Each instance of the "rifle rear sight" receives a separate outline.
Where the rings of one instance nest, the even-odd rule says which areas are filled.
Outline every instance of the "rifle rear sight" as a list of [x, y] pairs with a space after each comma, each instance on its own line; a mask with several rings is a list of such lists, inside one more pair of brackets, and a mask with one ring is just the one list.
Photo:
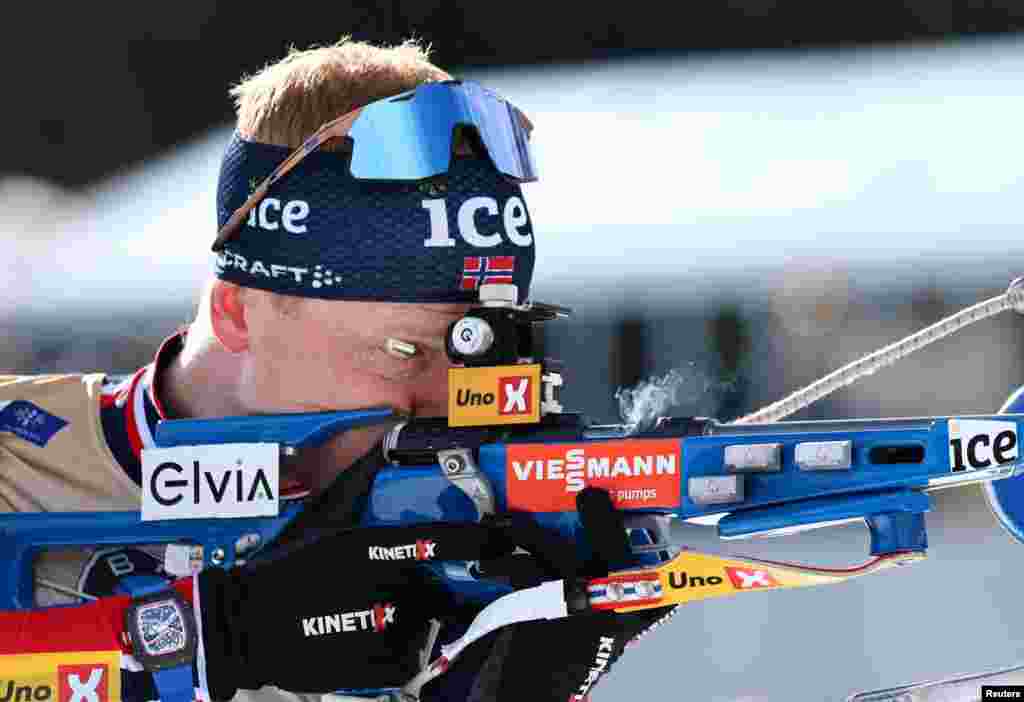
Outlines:
[[534, 324], [570, 316], [571, 312], [569, 308], [544, 303], [528, 302], [517, 304], [517, 286], [508, 284], [485, 284], [480, 286], [480, 306], [471, 308], [464, 317], [449, 325], [446, 341], [446, 348], [450, 361], [470, 367], [500, 366], [535, 362]]
[[[506, 380], [516, 378], [515, 367], [533, 364], [540, 367], [540, 372], [534, 378], [540, 388], [538, 401], [539, 411], [530, 421], [537, 422], [543, 415], [562, 413], [562, 407], [554, 393], [563, 383], [561, 375], [546, 368], [549, 360], [537, 357], [539, 349], [535, 341], [535, 325], [551, 320], [570, 316], [571, 309], [545, 303], [529, 302], [518, 304], [518, 287], [511, 284], [483, 284], [479, 292], [480, 305], [472, 308], [462, 317], [449, 326], [446, 337], [446, 351], [450, 360], [468, 369], [497, 368], [510, 368], [511, 374]], [[475, 396], [466, 389], [469, 404], [494, 405], [501, 393], [480, 392]], [[521, 379], [513, 394], [523, 410], [528, 404], [522, 394], [529, 392], [529, 382]], [[450, 385], [455, 376], [450, 373]], [[513, 414], [503, 410], [501, 414]]]

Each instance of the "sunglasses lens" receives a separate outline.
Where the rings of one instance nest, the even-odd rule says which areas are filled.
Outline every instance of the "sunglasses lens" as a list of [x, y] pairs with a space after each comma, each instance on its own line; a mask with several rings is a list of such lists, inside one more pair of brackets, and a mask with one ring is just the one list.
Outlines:
[[472, 82], [430, 83], [404, 95], [370, 104], [364, 108], [348, 132], [353, 144], [351, 172], [355, 178], [371, 180], [417, 180], [442, 174], [448, 171], [452, 152], [452, 135], [458, 126], [467, 126], [475, 129], [496, 168], [506, 176], [520, 182], [529, 182], [537, 179], [528, 141], [529, 123], [519, 110], [495, 94]]

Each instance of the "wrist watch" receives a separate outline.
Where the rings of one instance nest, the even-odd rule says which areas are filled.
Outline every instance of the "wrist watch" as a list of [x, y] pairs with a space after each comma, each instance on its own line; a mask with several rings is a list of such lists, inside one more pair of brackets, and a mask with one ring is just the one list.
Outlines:
[[191, 702], [195, 697], [192, 667], [197, 648], [197, 635], [194, 614], [191, 606], [180, 593], [166, 585], [148, 592], [134, 592], [132, 601], [125, 611], [125, 629], [132, 647], [132, 654], [145, 670], [152, 673], [161, 702]]

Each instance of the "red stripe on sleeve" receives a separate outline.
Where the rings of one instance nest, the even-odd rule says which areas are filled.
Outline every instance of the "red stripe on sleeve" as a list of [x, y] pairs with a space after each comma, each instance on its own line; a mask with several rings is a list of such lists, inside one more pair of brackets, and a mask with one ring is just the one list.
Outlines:
[[137, 371], [131, 381], [127, 399], [125, 403], [126, 426], [129, 442], [133, 452], [138, 459], [141, 460], [142, 441], [139, 434], [136, 421], [146, 421], [145, 417], [139, 418], [135, 418], [135, 394], [137, 390], [137, 386], [146, 370], [146, 366]]

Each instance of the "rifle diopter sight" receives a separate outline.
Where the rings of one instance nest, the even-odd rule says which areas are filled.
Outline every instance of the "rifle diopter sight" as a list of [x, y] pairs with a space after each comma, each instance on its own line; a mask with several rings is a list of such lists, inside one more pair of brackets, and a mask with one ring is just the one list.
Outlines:
[[561, 375], [545, 367], [544, 359], [538, 359], [534, 333], [536, 324], [571, 315], [570, 308], [535, 302], [518, 303], [518, 287], [511, 284], [482, 284], [479, 291], [480, 304], [449, 326], [446, 338], [446, 350], [451, 362], [463, 365], [449, 370], [449, 426], [470, 426], [537, 423], [546, 414], [562, 412], [562, 407], [555, 396], [556, 388], [563, 384]]

